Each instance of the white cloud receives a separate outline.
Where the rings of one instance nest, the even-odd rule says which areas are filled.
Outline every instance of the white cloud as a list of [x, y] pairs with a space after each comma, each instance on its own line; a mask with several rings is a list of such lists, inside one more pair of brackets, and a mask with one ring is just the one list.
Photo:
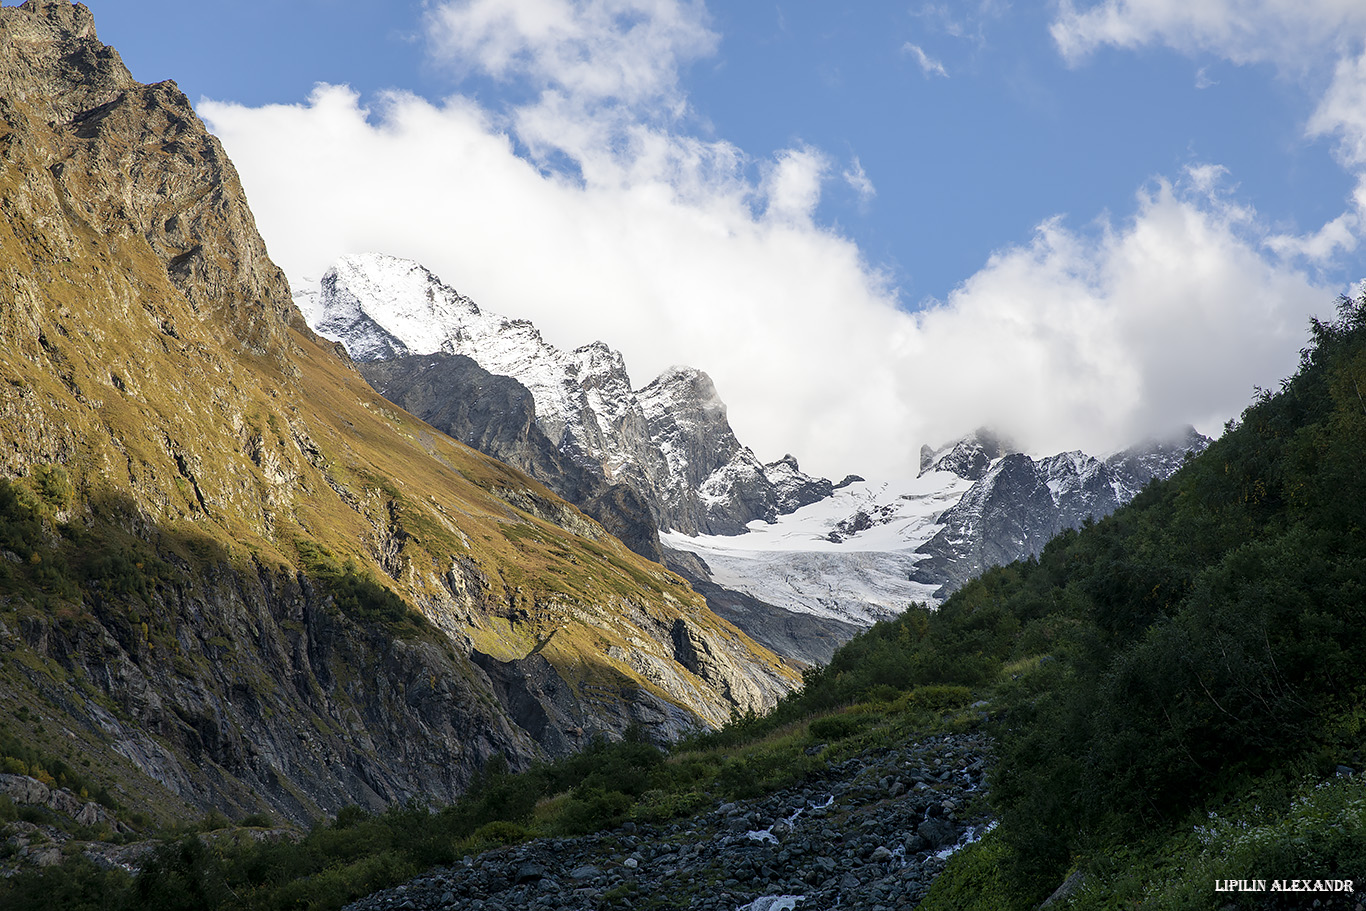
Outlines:
[[[1267, 238], [1267, 246], [1281, 256], [1320, 265], [1359, 246], [1366, 223], [1366, 101], [1366, 4], [1358, 0], [1200, 0], [1103, 0], [1080, 9], [1073, 0], [1063, 0], [1050, 31], [1064, 57], [1075, 64], [1103, 45], [1129, 49], [1160, 43], [1188, 54], [1211, 53], [1238, 64], [1270, 64], [1291, 77], [1313, 87], [1324, 69], [1332, 68], [1331, 81], [1306, 125], [1307, 138], [1337, 137], [1337, 158], [1357, 177], [1358, 187], [1343, 213], [1305, 235], [1285, 234]], [[1197, 74], [1197, 88], [1210, 87], [1203, 66]]]
[[1075, 0], [1062, 0], [1057, 18], [1051, 26], [1051, 33], [1064, 57], [1075, 62], [1104, 45], [1131, 49], [1151, 44], [1164, 44], [1187, 53], [1202, 51], [1212, 52], [1239, 64], [1269, 62], [1297, 71], [1312, 64], [1312, 56], [1324, 47], [1342, 49], [1351, 45], [1366, 27], [1366, 4], [1354, 0], [1112, 0], [1078, 6]]
[[921, 47], [910, 42], [906, 42], [902, 47], [902, 51], [913, 56], [926, 76], [938, 76], [947, 78], [948, 74], [941, 62], [929, 56]]
[[[917, 448], [992, 421], [1040, 449], [1113, 447], [1188, 420], [1211, 432], [1245, 404], [1254, 385], [1270, 386], [1292, 369], [1308, 317], [1334, 293], [1263, 257], [1254, 215], [1217, 195], [1218, 169], [1197, 170], [1178, 187], [1162, 184], [1140, 197], [1132, 220], [1080, 232], [1046, 221], [1029, 243], [1001, 251], [938, 306], [916, 316], [899, 309], [894, 294], [851, 242], [810, 222], [822, 156], [808, 149], [786, 153], [772, 166], [764, 188], [747, 184], [731, 171], [707, 184], [691, 166], [659, 165], [660, 179], [596, 186], [545, 174], [519, 156], [485, 111], [459, 97], [438, 107], [411, 96], [389, 95], [367, 111], [347, 88], [320, 87], [306, 105], [250, 108], [210, 102], [200, 106], [238, 164], [272, 254], [293, 277], [318, 274], [340, 252], [376, 249], [417, 258], [491, 310], [534, 320], [554, 343], [571, 347], [599, 338], [623, 350], [638, 385], [672, 363], [691, 363], [713, 373], [738, 431], [765, 459], [794, 451], [809, 467], [832, 475], [913, 472]], [[677, 172], [700, 182], [679, 193], [666, 178]]]
[[[675, 362], [692, 364], [713, 374], [739, 436], [767, 460], [792, 451], [810, 471], [888, 476], [916, 471], [918, 450], [989, 421], [1041, 450], [1117, 447], [1184, 421], [1212, 430], [1243, 407], [1255, 385], [1270, 386], [1292, 369], [1308, 315], [1334, 296], [1273, 255], [1255, 213], [1230, 201], [1222, 169], [1209, 165], [1140, 195], [1132, 218], [1079, 231], [1046, 220], [1030, 242], [1000, 251], [941, 303], [918, 315], [905, 312], [887, 278], [865, 260], [855, 243], [812, 218], [834, 165], [824, 151], [800, 145], [756, 162], [732, 144], [689, 136], [676, 68], [706, 45], [698, 7], [677, 3], [476, 2], [440, 6], [433, 15], [437, 37], [493, 75], [531, 79], [536, 96], [519, 108], [494, 112], [461, 95], [437, 104], [399, 92], [366, 104], [347, 87], [319, 86], [306, 103], [255, 108], [204, 100], [198, 108], [232, 154], [273, 257], [294, 280], [319, 275], [340, 253], [375, 250], [416, 258], [491, 311], [534, 320], [553, 343], [570, 348], [598, 338], [622, 350], [638, 386]], [[873, 188], [856, 157], [842, 178], [865, 196]], [[612, 63], [602, 79], [581, 71], [579, 64], [602, 57]], [[634, 29], [653, 50], [642, 56], [624, 38]]]
[[1209, 434], [1246, 404], [1253, 385], [1267, 386], [1292, 370], [1309, 315], [1323, 308], [1329, 293], [1298, 272], [1263, 258], [1247, 210], [1206, 195], [1202, 186], [1160, 183], [1139, 196], [1137, 214], [1121, 227], [1105, 223], [1080, 234], [1054, 220], [1043, 223], [1030, 244], [1001, 251], [944, 302], [921, 317], [917, 369], [939, 379], [921, 417], [927, 426], [943, 426], [957, 413], [971, 412], [1046, 451], [1081, 445], [1095, 450], [1171, 428], [1176, 421], [1193, 423]]
[[[641, 129], [636, 154], [608, 181], [572, 179], [544, 172], [522, 158], [488, 113], [462, 97], [437, 106], [409, 95], [388, 95], [366, 110], [350, 89], [323, 86], [303, 105], [254, 108], [204, 101], [199, 107], [236, 162], [270, 251], [294, 280], [317, 275], [341, 252], [380, 250], [419, 259], [490, 310], [535, 320], [552, 342], [570, 348], [598, 338], [624, 350], [633, 378], [642, 385], [672, 363], [691, 363], [714, 374], [739, 430], [769, 459], [789, 450], [838, 468], [833, 452], [852, 446], [859, 426], [891, 421], [902, 427], [882, 436], [909, 437], [913, 431], [899, 415], [889, 344], [905, 321], [880, 275], [863, 261], [855, 244], [810, 220], [829, 161], [815, 149], [780, 152], [755, 182], [725, 164], [727, 152]], [[901, 455], [913, 448], [909, 439], [898, 444]]]
[[768, 204], [766, 214], [770, 218], [793, 222], [809, 222], [820, 199], [822, 182], [829, 168], [829, 161], [819, 150], [804, 147], [782, 152], [768, 171], [764, 184]]
[[841, 175], [846, 182], [855, 192], [858, 196], [861, 204], [866, 206], [876, 195], [876, 189], [872, 181], [868, 176], [857, 156], [852, 159], [850, 167], [844, 170]]
[[1309, 121], [1308, 128], [1310, 136], [1336, 135], [1340, 139], [1339, 155], [1349, 167], [1366, 168], [1366, 51], [1358, 56], [1345, 57], [1337, 62], [1331, 84]]
[[456, 0], [438, 4], [429, 14], [429, 32], [435, 53], [453, 65], [476, 66], [496, 78], [525, 77], [583, 99], [607, 99], [635, 103], [677, 93], [678, 65], [713, 52], [718, 37], [706, 27], [705, 9], [700, 3], [675, 0], [588, 0], [576, 3], [569, 0]]

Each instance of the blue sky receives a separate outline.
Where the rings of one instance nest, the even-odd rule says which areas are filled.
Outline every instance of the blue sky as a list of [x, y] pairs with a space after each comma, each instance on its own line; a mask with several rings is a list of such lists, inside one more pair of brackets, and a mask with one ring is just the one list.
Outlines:
[[1293, 367], [1309, 313], [1329, 314], [1334, 297], [1362, 278], [1360, 180], [1366, 169], [1366, 10], [1350, 0], [1114, 0], [1068, 3], [702, 3], [679, 0], [439, 0], [375, 3], [330, 0], [92, 3], [98, 29], [142, 82], [176, 78], [236, 161], [269, 248], [296, 283], [316, 277], [337, 254], [370, 248], [418, 258], [489, 310], [534, 319], [552, 341], [570, 348], [598, 337], [622, 350], [639, 386], [670, 363], [689, 363], [712, 372], [740, 435], [766, 460], [788, 451], [827, 474], [914, 471], [916, 449], [990, 422], [1038, 450], [1110, 448], [1190, 421], [1210, 433]]

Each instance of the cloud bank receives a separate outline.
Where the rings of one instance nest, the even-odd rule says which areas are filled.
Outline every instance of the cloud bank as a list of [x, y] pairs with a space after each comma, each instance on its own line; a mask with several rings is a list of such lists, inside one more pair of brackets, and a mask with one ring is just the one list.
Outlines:
[[[317, 277], [340, 253], [373, 250], [416, 258], [489, 310], [534, 320], [552, 342], [570, 348], [598, 338], [622, 350], [637, 386], [676, 362], [701, 367], [714, 376], [737, 432], [766, 461], [792, 451], [807, 469], [830, 475], [898, 476], [916, 472], [918, 449], [990, 423], [1040, 451], [1115, 448], [1190, 421], [1210, 433], [1247, 404], [1255, 385], [1270, 386], [1293, 369], [1309, 314], [1328, 310], [1334, 291], [1316, 285], [1309, 260], [1355, 243], [1355, 221], [1305, 237], [1277, 236], [1223, 190], [1218, 166], [1199, 167], [1138, 189], [1132, 215], [1076, 226], [1047, 218], [1028, 240], [997, 253], [942, 301], [912, 312], [854, 242], [815, 216], [829, 182], [846, 183], [868, 200], [876, 191], [860, 163], [800, 143], [756, 159], [730, 143], [695, 136], [680, 73], [717, 47], [700, 4], [669, 0], [517, 1], [474, 0], [434, 5], [427, 26], [436, 57], [525, 88], [525, 102], [497, 111], [459, 94], [437, 103], [395, 91], [365, 102], [346, 86], [320, 85], [304, 103], [256, 108], [204, 100], [198, 108], [237, 163], [271, 253], [295, 282]], [[1135, 4], [1114, 3], [1085, 12], [1065, 7], [1054, 30], [1062, 52], [1077, 55], [1116, 39]], [[1365, 129], [1356, 71], [1342, 75], [1342, 94], [1324, 96], [1322, 130], [1341, 137], [1343, 162], [1356, 161]], [[1152, 16], [1130, 31], [1160, 40]]]

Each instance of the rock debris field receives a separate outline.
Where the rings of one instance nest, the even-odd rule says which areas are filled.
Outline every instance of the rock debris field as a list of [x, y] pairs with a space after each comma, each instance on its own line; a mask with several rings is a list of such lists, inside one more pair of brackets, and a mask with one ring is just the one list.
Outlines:
[[346, 911], [506, 911], [533, 909], [689, 908], [734, 911], [817, 911], [836, 908], [890, 911], [918, 904], [952, 852], [980, 835], [983, 821], [969, 816], [968, 801], [983, 783], [987, 739], [982, 734], [949, 734], [867, 753], [834, 766], [796, 786], [753, 800], [721, 804], [707, 813], [661, 825], [626, 824], [614, 830], [583, 837], [541, 839], [481, 854], [351, 904]]

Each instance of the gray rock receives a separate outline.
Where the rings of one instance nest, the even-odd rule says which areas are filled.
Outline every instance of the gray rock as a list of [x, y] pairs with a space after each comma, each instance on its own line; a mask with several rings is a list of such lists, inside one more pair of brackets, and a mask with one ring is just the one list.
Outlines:
[[547, 437], [537, 420], [534, 394], [515, 378], [491, 374], [468, 356], [438, 351], [428, 355], [403, 355], [359, 363], [363, 377], [382, 395], [451, 436], [529, 474], [580, 508], [639, 554], [662, 563], [658, 530], [649, 506], [632, 486], [610, 483], [600, 465], [573, 460]]
[[932, 848], [942, 848], [956, 843], [958, 836], [958, 831], [952, 823], [942, 818], [930, 818], [921, 822], [917, 828], [917, 834]]
[[1079, 889], [1084, 882], [1085, 877], [1082, 871], [1076, 869], [1059, 886], [1039, 907], [1041, 909], [1059, 905]]
[[943, 598], [985, 569], [1040, 554], [1045, 544], [1064, 529], [1081, 527], [1086, 520], [1103, 518], [1125, 503], [1153, 479], [1168, 477], [1182, 465], [1188, 453], [1199, 453], [1211, 442], [1190, 427], [1171, 439], [1147, 441], [1103, 460], [1078, 452], [1063, 453], [1038, 461], [979, 431], [940, 454], [922, 450], [922, 469], [949, 470], [976, 483], [937, 520], [944, 527], [916, 551], [928, 557], [916, 565], [913, 580], [941, 586], [935, 595]]
[[[803, 906], [867, 908], [913, 906], [922, 899], [944, 862], [929, 854], [908, 852], [900, 864], [895, 851], [881, 843], [883, 833], [911, 827], [920, 813], [902, 802], [888, 802], [880, 789], [848, 786], [857, 781], [875, 782], [888, 777], [903, 762], [941, 755], [946, 767], [959, 768], [978, 758], [986, 740], [977, 735], [947, 735], [899, 751], [861, 755], [825, 771], [818, 779], [758, 799], [722, 805], [710, 812], [663, 826], [637, 826], [638, 852], [649, 861], [639, 877], [626, 866], [617, 867], [622, 831], [578, 838], [534, 841], [507, 852], [494, 851], [474, 859], [473, 866], [432, 873], [408, 884], [402, 900], [412, 900], [419, 911], [438, 907], [436, 897], [450, 891], [456, 895], [455, 909], [477, 911], [531, 907], [591, 908], [606, 891], [628, 886], [638, 907], [650, 896], [666, 896], [672, 905], [728, 911], [780, 895], [806, 895]], [[821, 802], [836, 789], [848, 793], [822, 821], [805, 812], [797, 815], [779, 847], [720, 832], [728, 820], [748, 827], [791, 817], [794, 809]], [[567, 871], [567, 889], [542, 888], [554, 876], [547, 874], [535, 883], [514, 884], [517, 870], [528, 864]], [[355, 902], [350, 911], [384, 911], [396, 889]], [[944, 785], [935, 804], [962, 798], [966, 786], [961, 777]], [[476, 895], [471, 883], [488, 882], [487, 894]], [[924, 840], [913, 834], [919, 848]]]

